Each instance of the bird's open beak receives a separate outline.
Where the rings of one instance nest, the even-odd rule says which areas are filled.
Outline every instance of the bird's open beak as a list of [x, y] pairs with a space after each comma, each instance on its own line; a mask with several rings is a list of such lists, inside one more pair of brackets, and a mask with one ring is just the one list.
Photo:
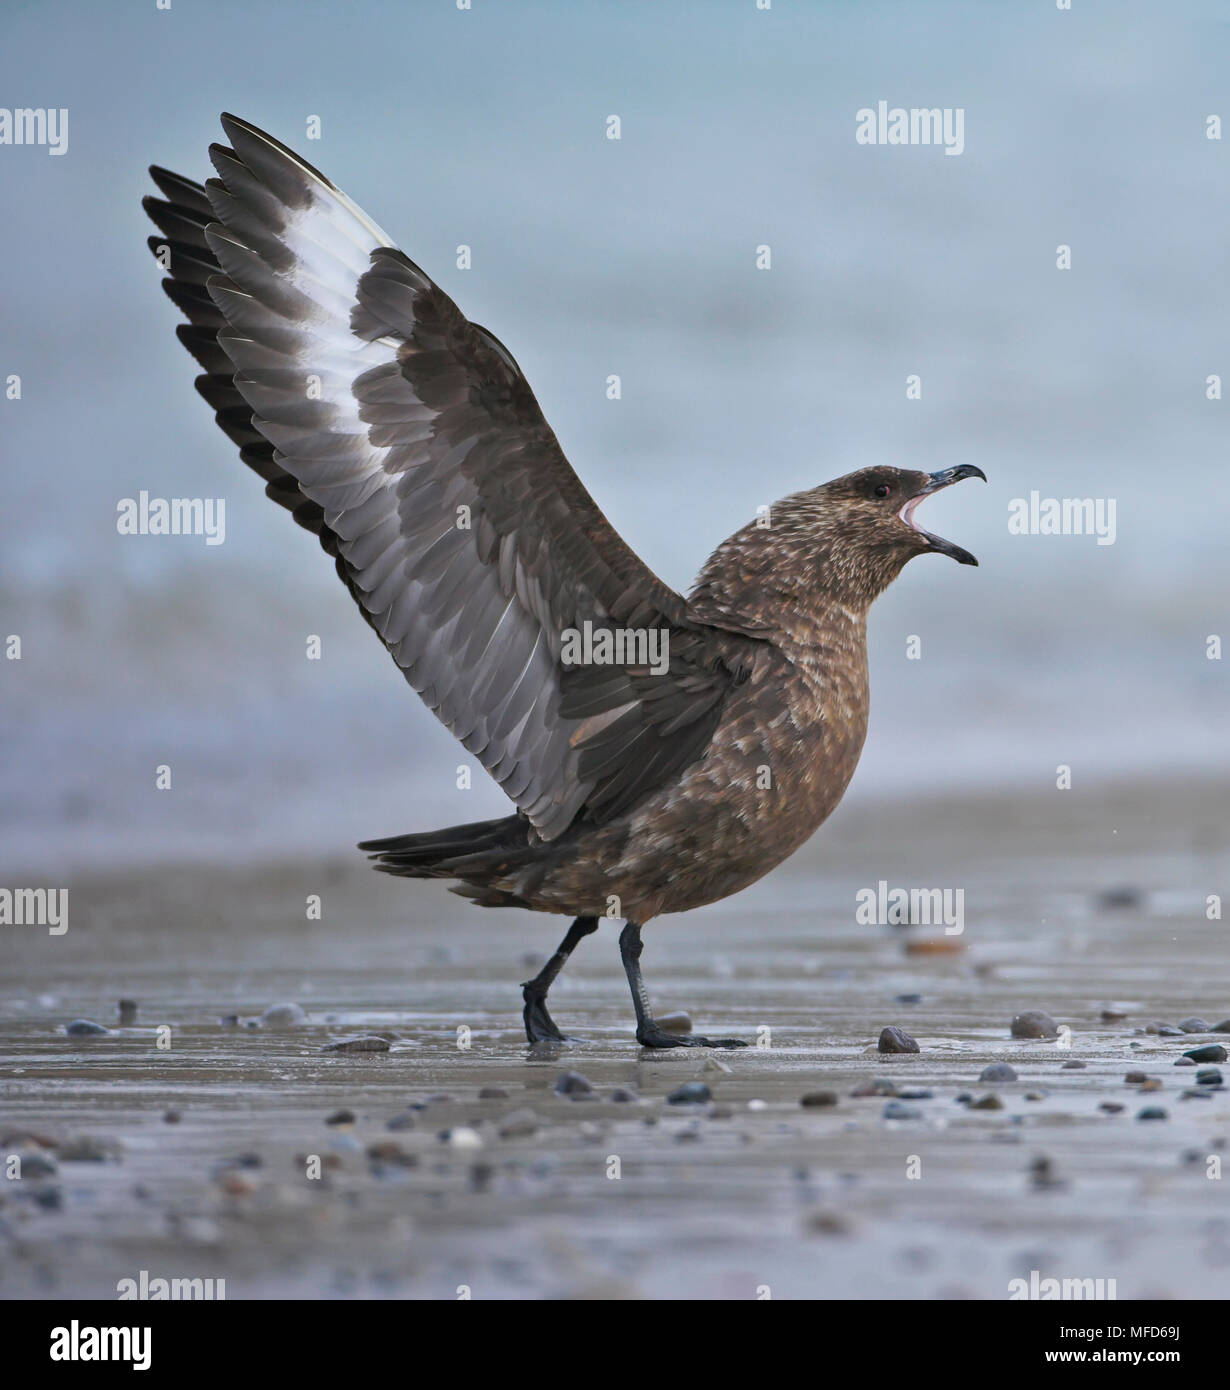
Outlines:
[[966, 464], [932, 473], [926, 485], [905, 503], [900, 513], [901, 519], [925, 538], [934, 551], [950, 556], [959, 563], [977, 566], [979, 561], [968, 551], [943, 538], [926, 531], [919, 527], [913, 518], [914, 511], [924, 498], [965, 478], [974, 477], [987, 481], [984, 473], [974, 465]]

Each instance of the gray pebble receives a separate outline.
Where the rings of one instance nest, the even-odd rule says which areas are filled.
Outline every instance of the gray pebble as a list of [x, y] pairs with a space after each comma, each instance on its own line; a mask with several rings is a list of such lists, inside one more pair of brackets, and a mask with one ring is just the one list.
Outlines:
[[78, 1019], [66, 1024], [65, 1029], [66, 1035], [75, 1037], [108, 1035], [111, 1031], [104, 1026], [90, 1020]]
[[387, 1122], [386, 1128], [396, 1132], [416, 1128], [417, 1120], [414, 1114], [410, 1112], [404, 1112], [390, 1118]]
[[1052, 1038], [1058, 1036], [1058, 1027], [1054, 1019], [1047, 1013], [1035, 1010], [1029, 1010], [1016, 1015], [1011, 1021], [1010, 1032], [1012, 1037], [1032, 1039], [1039, 1038]]
[[120, 1026], [130, 1026], [135, 1024], [137, 1020], [138, 1006], [137, 1001], [130, 999], [120, 999], [117, 1006]]
[[928, 1100], [933, 1098], [933, 1092], [929, 1089], [921, 1088], [919, 1089], [903, 1089], [898, 1092], [898, 1097], [903, 1100]]
[[693, 1081], [685, 1083], [668, 1094], [666, 1098], [667, 1103], [673, 1105], [703, 1104], [711, 1099], [711, 1090], [705, 1083]]
[[1207, 1021], [1198, 1017], [1181, 1020], [1177, 1026], [1184, 1032], [1200, 1034], [1213, 1031]]
[[908, 1005], [917, 1004], [922, 1002], [922, 995], [918, 993], [909, 992], [896, 995], [894, 1002]]
[[589, 1095], [593, 1093], [593, 1086], [589, 1079], [577, 1072], [570, 1071], [561, 1074], [557, 1080], [554, 1089], [556, 1094], [573, 1096], [580, 1095]]
[[1214, 1095], [1213, 1089], [1198, 1086], [1191, 1088], [1187, 1088], [1180, 1093], [1181, 1098], [1212, 1100]]
[[1169, 1025], [1163, 1025], [1157, 1029], [1158, 1036], [1171, 1037], [1184, 1036], [1185, 1031], [1183, 1028]]
[[1085, 1069], [1088, 1065], [1083, 1061], [1074, 1059], [1064, 1062], [1061, 1069], [1066, 1070]]
[[348, 1109], [339, 1109], [326, 1117], [325, 1122], [327, 1126], [354, 1125], [356, 1118], [354, 1112]]
[[287, 1028], [301, 1025], [307, 1022], [307, 1015], [300, 1005], [293, 1002], [283, 1002], [269, 1006], [261, 1016], [260, 1021], [264, 1026], [274, 1028]]
[[893, 1054], [916, 1054], [920, 1052], [919, 1044], [913, 1038], [898, 1027], [885, 1027], [880, 1034], [877, 1045], [877, 1049], [880, 1053]]
[[1204, 1068], [1197, 1071], [1196, 1081], [1198, 1085], [1215, 1086], [1221, 1085], [1223, 1080], [1222, 1073], [1216, 1068]]
[[71, 1139], [59, 1147], [58, 1156], [61, 1161], [72, 1162], [104, 1162], [110, 1159], [118, 1159], [117, 1146], [112, 1142], [102, 1140], [90, 1135], [82, 1135]]
[[916, 1106], [908, 1105], [899, 1100], [890, 1100], [885, 1103], [882, 1113], [882, 1117], [887, 1120], [914, 1120], [923, 1118], [923, 1112]]
[[1183, 1056], [1175, 1060], [1174, 1066], [1183, 1067], [1195, 1067], [1196, 1064], [1194, 1060], [1187, 1056]]
[[537, 1116], [531, 1111], [527, 1109], [522, 1109], [510, 1113], [501, 1120], [498, 1127], [498, 1133], [501, 1138], [512, 1138], [527, 1137], [536, 1133], [539, 1127]]
[[983, 1069], [978, 1080], [983, 1083], [1006, 1082], [1012, 1082], [1018, 1080], [1018, 1075], [1013, 1067], [1009, 1063], [1001, 1062], [990, 1064]]
[[619, 1103], [633, 1103], [639, 1100], [639, 1095], [634, 1090], [624, 1087], [617, 1087], [612, 1090], [609, 1098], [612, 1102]]
[[1144, 1108], [1138, 1112], [1137, 1119], [1142, 1121], [1147, 1120], [1164, 1120], [1168, 1119], [1168, 1112], [1162, 1107], [1154, 1106]]
[[478, 1096], [479, 1100], [507, 1099], [509, 1094], [504, 1088], [496, 1086], [485, 1086], [479, 1089]]
[[1230, 1019], [1226, 1019], [1213, 1026], [1209, 1031], [1216, 1033], [1230, 1033]]

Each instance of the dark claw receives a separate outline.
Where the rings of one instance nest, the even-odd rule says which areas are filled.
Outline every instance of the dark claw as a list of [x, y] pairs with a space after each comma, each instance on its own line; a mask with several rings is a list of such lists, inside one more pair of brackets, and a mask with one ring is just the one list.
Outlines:
[[542, 995], [532, 989], [529, 982], [522, 985], [525, 1004], [523, 1018], [528, 1041], [532, 1044], [547, 1041], [562, 1042], [566, 1040], [555, 1024], [547, 1009]]
[[730, 1038], [710, 1038], [702, 1036], [672, 1034], [654, 1026], [637, 1030], [637, 1040], [641, 1046], [648, 1048], [663, 1049], [682, 1047], [736, 1048], [748, 1046], [745, 1040]]

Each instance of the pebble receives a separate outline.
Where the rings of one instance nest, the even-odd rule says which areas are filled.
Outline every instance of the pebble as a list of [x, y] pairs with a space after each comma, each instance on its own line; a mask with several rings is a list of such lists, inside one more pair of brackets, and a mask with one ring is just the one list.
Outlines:
[[66, 1035], [75, 1037], [108, 1035], [110, 1031], [107, 1027], [90, 1020], [78, 1019], [72, 1021], [65, 1026]]
[[838, 1098], [835, 1092], [825, 1090], [805, 1093], [800, 1099], [800, 1105], [806, 1108], [819, 1108], [837, 1106]]
[[923, 1113], [918, 1107], [905, 1104], [899, 1100], [890, 1100], [885, 1103], [882, 1113], [882, 1117], [887, 1120], [914, 1120], [923, 1118]]
[[812, 1214], [807, 1220], [807, 1229], [813, 1234], [829, 1236], [845, 1236], [851, 1233], [852, 1227], [848, 1219], [841, 1214], [829, 1211], [820, 1211]]
[[1164, 1108], [1157, 1106], [1150, 1106], [1142, 1109], [1137, 1116], [1137, 1120], [1164, 1120], [1168, 1119], [1168, 1113]]
[[1213, 1086], [1221, 1085], [1223, 1080], [1222, 1073], [1216, 1068], [1204, 1068], [1197, 1071], [1196, 1080], [1198, 1085]]
[[916, 1054], [920, 1052], [920, 1048], [915, 1039], [897, 1027], [885, 1027], [879, 1036], [877, 1049], [880, 1053], [891, 1054]]
[[218, 1184], [225, 1193], [232, 1196], [250, 1196], [256, 1191], [255, 1184], [237, 1172], [231, 1171], [225, 1171], [218, 1179]]
[[1116, 1023], [1125, 1021], [1129, 1015], [1125, 1012], [1110, 1008], [1102, 1008], [1100, 1015], [1100, 1020], [1105, 1023]]
[[130, 999], [119, 999], [117, 1007], [120, 1026], [130, 1026], [135, 1024], [137, 1020], [138, 1006], [137, 1001]]
[[1011, 1036], [1015, 1038], [1050, 1038], [1058, 1036], [1058, 1028], [1054, 1019], [1047, 1013], [1035, 1010], [1028, 1010], [1013, 1017], [1010, 1027]]
[[1123, 1104], [1114, 1102], [1104, 1101], [1099, 1104], [1099, 1110], [1109, 1114], [1120, 1114], [1126, 1108]]
[[1226, 1062], [1228, 1058], [1227, 1048], [1219, 1044], [1210, 1044], [1187, 1051], [1184, 1056], [1191, 1059], [1193, 1063], [1215, 1063]]
[[617, 1087], [612, 1090], [609, 1099], [615, 1103], [633, 1103], [639, 1100], [639, 1096], [637, 1092], [631, 1089], [623, 1087]]
[[486, 1100], [507, 1099], [509, 1094], [504, 1088], [496, 1086], [483, 1086], [478, 1093], [478, 1100]]
[[1142, 1071], [1135, 1070], [1125, 1073], [1125, 1083], [1130, 1084], [1138, 1084], [1148, 1081], [1148, 1075]]
[[685, 1034], [693, 1031], [693, 1023], [691, 1017], [685, 1012], [678, 1011], [655, 1017], [656, 1024], [665, 1031], [675, 1034]]
[[58, 1173], [58, 1165], [51, 1156], [35, 1150], [21, 1151], [16, 1155], [19, 1162], [19, 1171], [22, 1179], [50, 1177]]
[[168, 1109], [163, 1115], [163, 1119], [164, 1123], [173, 1124], [179, 1123], [182, 1118], [181, 1112], [175, 1109]]
[[1063, 1063], [1061, 1069], [1066, 1070], [1084, 1069], [1088, 1066], [1084, 1061], [1073, 1059]]
[[572, 1096], [583, 1095], [591, 1095], [594, 1089], [592, 1083], [581, 1073], [571, 1071], [562, 1073], [558, 1078], [554, 1088], [555, 1094]]
[[1185, 1030], [1179, 1027], [1168, 1025], [1163, 1025], [1157, 1029], [1158, 1036], [1171, 1037], [1184, 1036]]
[[412, 1129], [417, 1126], [417, 1120], [413, 1112], [403, 1112], [390, 1118], [385, 1125], [388, 1130], [397, 1132]]
[[537, 1116], [527, 1108], [509, 1113], [500, 1121], [497, 1132], [502, 1139], [527, 1137], [536, 1133], [539, 1127]]
[[1207, 1021], [1198, 1017], [1180, 1020], [1177, 1026], [1186, 1033], [1208, 1033], [1213, 1031]]
[[904, 993], [896, 995], [894, 1003], [910, 1005], [922, 1003], [922, 995], [918, 993]]
[[990, 1064], [980, 1072], [979, 1081], [983, 1083], [1006, 1082], [1012, 1082], [1018, 1080], [1018, 1074], [1010, 1064], [1001, 1062]]
[[1175, 1060], [1174, 1065], [1180, 1067], [1195, 1067], [1196, 1063], [1193, 1059], [1187, 1056], [1183, 1056]]
[[395, 1141], [381, 1141], [367, 1146], [366, 1155], [378, 1174], [381, 1169], [390, 1168], [408, 1168], [418, 1166], [418, 1155], [408, 1153]]
[[1216, 1033], [1230, 1033], [1230, 1019], [1226, 1019], [1213, 1026], [1209, 1031]]
[[269, 1006], [260, 1017], [261, 1025], [273, 1028], [287, 1028], [301, 1025], [307, 1022], [307, 1013], [295, 1002], [283, 1002]]
[[1054, 1162], [1050, 1157], [1040, 1155], [1034, 1159], [1030, 1166], [1030, 1177], [1032, 1186], [1037, 1190], [1053, 1190], [1063, 1188], [1068, 1184], [1058, 1176]]
[[918, 1089], [905, 1089], [901, 1090], [897, 1093], [899, 1098], [903, 1100], [927, 1100], [933, 1098], [933, 1092], [929, 1089], [922, 1088]]
[[733, 1106], [724, 1104], [715, 1104], [709, 1109], [708, 1116], [710, 1120], [727, 1119], [732, 1118], [735, 1112]]
[[1191, 1098], [1213, 1100], [1213, 1089], [1197, 1086], [1196, 1087], [1184, 1089], [1181, 1093], [1181, 1098]]
[[113, 1142], [101, 1140], [92, 1135], [82, 1135], [71, 1139], [59, 1147], [58, 1156], [61, 1161], [105, 1162], [111, 1159], [119, 1159], [118, 1148]]
[[325, 1124], [329, 1126], [354, 1125], [356, 1118], [354, 1112], [348, 1109], [339, 1109], [326, 1117]]
[[1104, 889], [1097, 897], [1097, 904], [1103, 911], [1135, 909], [1141, 906], [1142, 894], [1139, 889], [1125, 885]]
[[377, 1053], [388, 1052], [391, 1046], [387, 1039], [372, 1035], [367, 1035], [343, 1040], [326, 1045], [320, 1049], [322, 1053]]
[[715, 1054], [711, 1052], [705, 1060], [702, 1070], [709, 1073], [732, 1074], [733, 1070], [731, 1066]]
[[470, 1150], [483, 1147], [483, 1142], [481, 1135], [474, 1128], [463, 1126], [458, 1126], [447, 1131], [447, 1141], [451, 1147]]
[[880, 1096], [897, 1096], [898, 1092], [894, 1083], [886, 1079], [877, 1078], [859, 1083], [850, 1093], [851, 1097], [858, 1098]]
[[235, 1013], [220, 1016], [219, 1021], [220, 1025], [226, 1027], [237, 1027], [239, 1023], [239, 1015]]
[[967, 1108], [973, 1110], [1000, 1110], [1004, 1108], [1002, 1100], [995, 1093], [989, 1093], [979, 1099], [971, 1102]]
[[713, 1098], [709, 1086], [702, 1082], [692, 1081], [683, 1084], [667, 1095], [666, 1100], [668, 1104], [675, 1105], [701, 1104], [706, 1103]]

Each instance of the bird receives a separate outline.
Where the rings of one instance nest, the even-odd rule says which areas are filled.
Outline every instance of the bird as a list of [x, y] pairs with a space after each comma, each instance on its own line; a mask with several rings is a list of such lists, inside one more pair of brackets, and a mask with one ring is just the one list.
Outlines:
[[215, 174], [202, 185], [156, 165], [149, 170], [161, 196], [144, 198], [166, 293], [187, 319], [176, 332], [203, 371], [194, 384], [271, 499], [317, 536], [351, 597], [412, 688], [503, 789], [515, 809], [500, 818], [360, 843], [377, 870], [412, 879], [442, 879], [476, 906], [524, 908], [573, 918], [555, 953], [520, 990], [528, 1044], [568, 1042], [547, 1009], [548, 990], [580, 941], [606, 921], [622, 922], [619, 944], [642, 1048], [743, 1047], [747, 1039], [679, 1033], [656, 1022], [640, 964], [646, 923], [716, 902], [753, 884], [798, 849], [831, 814], [849, 785], [865, 741], [868, 712], [867, 610], [911, 558], [930, 552], [976, 566], [969, 551], [919, 527], [914, 512], [925, 497], [983, 471], [970, 463], [931, 472], [874, 464], [775, 502], [715, 548], [687, 597], [663, 583], [614, 530], [572, 468], [511, 352], [475, 322], [348, 197], [312, 165], [247, 120], [222, 114], [226, 143], [208, 148]]

